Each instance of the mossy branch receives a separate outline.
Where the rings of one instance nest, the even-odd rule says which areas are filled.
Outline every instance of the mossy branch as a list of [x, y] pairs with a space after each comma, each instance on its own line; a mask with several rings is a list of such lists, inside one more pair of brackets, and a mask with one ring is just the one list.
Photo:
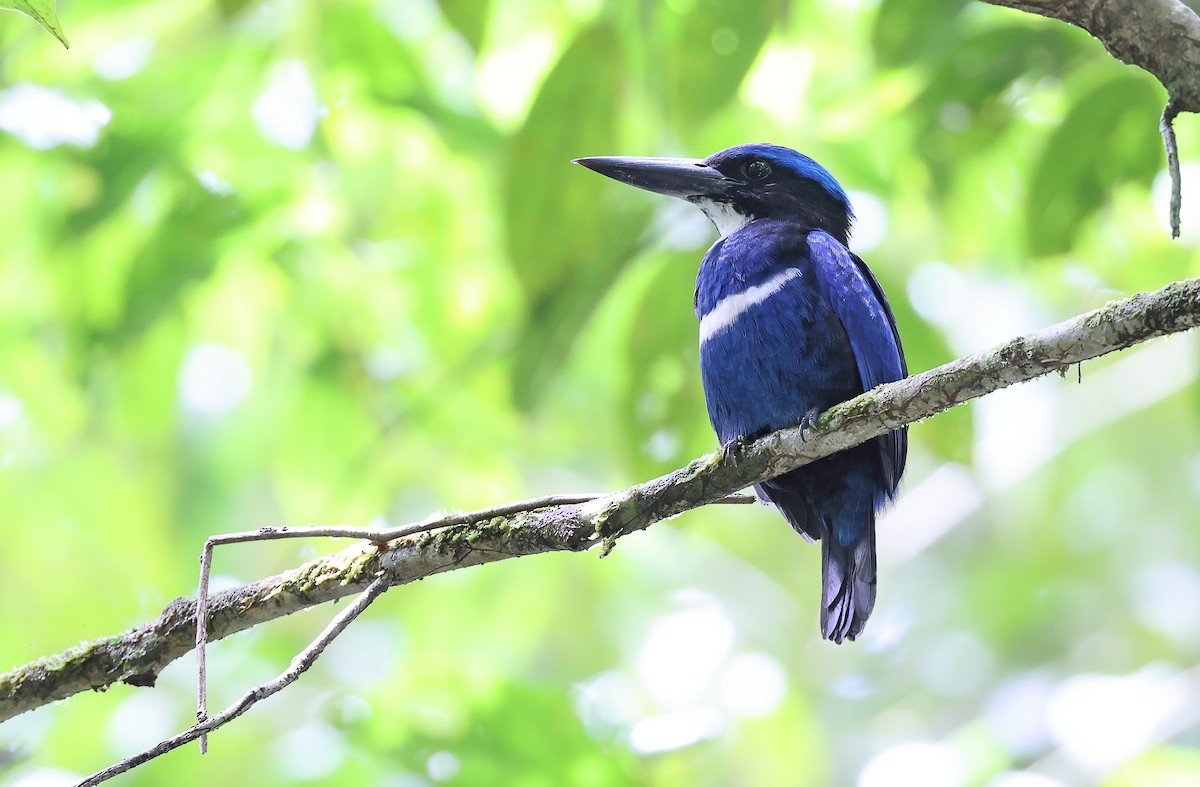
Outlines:
[[[732, 455], [719, 452], [704, 456], [671, 473], [589, 502], [556, 505], [454, 524], [394, 540], [378, 547], [366, 541], [255, 583], [216, 594], [210, 601], [209, 638], [215, 640], [300, 610], [364, 591], [379, 577], [392, 587], [440, 573], [504, 559], [553, 551], [582, 551], [601, 543], [609, 546], [619, 538], [691, 509], [717, 501], [745, 487], [989, 393], [1163, 335], [1185, 331], [1200, 324], [1200, 279], [1190, 279], [1119, 301], [984, 352], [968, 356], [898, 382], [880, 387], [821, 413], [811, 430], [787, 429], [766, 436]], [[161, 669], [194, 647], [196, 599], [180, 598], [170, 603], [159, 618], [122, 634], [98, 639], [0, 675], [0, 721], [89, 689], [101, 690], [117, 683], [151, 687]]]

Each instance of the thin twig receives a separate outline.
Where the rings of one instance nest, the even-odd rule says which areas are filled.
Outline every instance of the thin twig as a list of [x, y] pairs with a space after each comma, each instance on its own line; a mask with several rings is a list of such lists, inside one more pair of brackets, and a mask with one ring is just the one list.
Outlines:
[[[206, 658], [208, 603], [208, 595], [214, 544], [214, 539], [210, 537], [205, 542], [200, 560], [201, 564], [197, 602], [195, 643], [197, 655], [197, 711], [196, 716], [197, 724], [202, 724], [207, 721], [207, 681]], [[199, 740], [199, 750], [202, 755], [207, 753], [207, 734], [201, 733]]]
[[[368, 539], [376, 542], [389, 541], [403, 537], [446, 527], [479, 522], [498, 517], [555, 506], [585, 503], [607, 496], [608, 494], [585, 494], [574, 495], [566, 494], [539, 497], [470, 512], [449, 515], [433, 520], [379, 530]], [[756, 496], [743, 494], [731, 494], [717, 501], [716, 504], [749, 504], [756, 501]]]
[[[417, 534], [454, 526], [479, 522], [498, 517], [550, 507], [586, 503], [606, 496], [610, 493], [582, 493], [543, 496], [473, 511], [439, 516], [422, 521], [388, 528], [337, 526], [269, 526], [249, 531], [241, 531], [211, 536], [205, 544], [213, 546], [236, 543], [312, 537], [361, 539], [379, 543]], [[757, 498], [752, 494], [731, 494], [715, 502], [715, 504], [752, 504]], [[205, 557], [202, 553], [202, 569]]]
[[1176, 136], [1173, 123], [1181, 108], [1175, 98], [1170, 98], [1165, 106], [1160, 120], [1159, 129], [1162, 136], [1166, 151], [1169, 175], [1171, 182], [1170, 214], [1171, 238], [1178, 238], [1181, 233], [1181, 173]]
[[92, 787], [203, 736], [217, 729], [241, 715], [258, 702], [277, 693], [296, 681], [304, 672], [308, 670], [331, 642], [380, 595], [388, 588], [388, 580], [379, 576], [353, 602], [332, 619], [323, 631], [294, 659], [286, 670], [274, 679], [249, 690], [241, 698], [214, 717], [202, 721], [173, 737], [163, 741], [148, 749], [95, 773], [78, 783], [76, 787]]
[[[484, 521], [498, 517], [555, 506], [584, 503], [605, 496], [599, 493], [579, 493], [542, 496], [474, 511], [432, 517], [424, 521], [388, 528], [325, 526], [283, 527], [265, 527], [252, 531], [243, 531], [212, 536], [207, 539], [202, 550], [196, 617], [197, 685], [197, 722], [201, 724], [207, 720], [206, 646], [207, 642], [208, 593], [214, 549], [216, 545], [296, 538], [322, 537], [363, 539], [379, 543], [448, 527]], [[751, 495], [734, 494], [716, 502], [724, 504], [747, 504], [757, 499]], [[207, 736], [202, 733], [199, 738], [200, 754], [207, 753]]]

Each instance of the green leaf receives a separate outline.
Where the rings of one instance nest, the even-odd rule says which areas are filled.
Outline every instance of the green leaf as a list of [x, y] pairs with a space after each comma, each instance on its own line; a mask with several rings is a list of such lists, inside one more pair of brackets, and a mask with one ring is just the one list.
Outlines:
[[486, 116], [473, 107], [447, 103], [431, 75], [427, 74], [412, 48], [396, 36], [367, 8], [351, 4], [321, 4], [320, 9], [322, 34], [320, 41], [321, 61], [332, 65], [330, 69], [348, 81], [360, 82], [373, 98], [384, 104], [406, 107], [420, 113], [437, 126], [448, 144], [478, 152], [492, 150], [502, 139]]
[[221, 16], [224, 20], [230, 20], [241, 14], [250, 4], [251, 0], [217, 0], [217, 5], [219, 9]]
[[628, 373], [621, 399], [629, 468], [643, 474], [662, 472], [701, 452], [713, 449], [717, 442], [708, 427], [699, 371], [698, 328], [693, 309], [694, 282], [704, 248], [659, 254], [654, 261], [658, 268], [644, 285], [628, 332], [625, 350]]
[[209, 276], [217, 263], [221, 242], [234, 229], [249, 220], [249, 214], [237, 196], [222, 196], [209, 193], [186, 171], [160, 171], [160, 177], [171, 178], [172, 204], [161, 220], [160, 227], [141, 248], [125, 282], [123, 297], [124, 309], [120, 322], [109, 331], [100, 334], [97, 339], [119, 345], [139, 336], [165, 314], [180, 308], [182, 295], [189, 286]]
[[394, 36], [377, 17], [358, 4], [333, 3], [318, 5], [322, 33], [319, 39], [320, 52], [323, 62], [331, 64], [331, 68], [344, 70], [346, 77], [360, 83], [377, 99], [386, 103], [402, 103], [420, 91], [420, 66], [410, 49]]
[[937, 110], [948, 102], [957, 102], [975, 111], [989, 102], [1005, 99], [1002, 94], [1014, 82], [1021, 78], [1035, 79], [1044, 74], [1062, 75], [1093, 43], [1065, 26], [1050, 26], [1035, 28], [1016, 23], [987, 29], [962, 37], [961, 42], [940, 61], [915, 104], [919, 111], [936, 121]]
[[[649, 212], [650, 201], [627, 192], [622, 199], [606, 199], [621, 187], [570, 163], [573, 158], [614, 152], [622, 73], [619, 43], [609, 27], [601, 25], [584, 30], [567, 49], [546, 78], [523, 126], [514, 137], [504, 184], [508, 257], [526, 298], [528, 319], [514, 366], [514, 390], [518, 401], [527, 406], [550, 378], [597, 302], [633, 253]], [[608, 67], [597, 70], [596, 63], [607, 63]]]
[[1030, 250], [1037, 255], [1057, 254], [1069, 249], [1083, 221], [1105, 204], [1116, 186], [1128, 180], [1149, 184], [1162, 162], [1156, 123], [1160, 102], [1153, 82], [1136, 74], [1118, 74], [1081, 95], [1049, 139], [1033, 172], [1026, 203], [1026, 217]]
[[959, 13], [966, 4], [966, 0], [883, 0], [880, 5], [872, 35], [872, 43], [878, 63], [886, 67], [895, 67], [919, 60], [928, 61], [931, 56], [958, 44], [956, 36], [951, 34], [957, 25]]
[[477, 51], [481, 48], [486, 33], [488, 17], [491, 5], [490, 0], [439, 0], [439, 5], [446, 21], [458, 31], [472, 48]]
[[784, 4], [776, 0], [747, 4], [724, 2], [720, 0], [701, 0], [683, 17], [666, 3], [661, 8], [659, 17], [660, 43], [666, 51], [658, 60], [665, 71], [665, 80], [655, 70], [651, 78], [666, 86], [664, 101], [679, 125], [684, 128], [706, 118], [732, 98], [744, 79], [776, 21], [783, 14]]
[[945, 54], [931, 75], [925, 88], [913, 102], [911, 113], [923, 126], [916, 139], [923, 158], [928, 162], [939, 192], [947, 194], [964, 157], [977, 155], [1002, 141], [1016, 114], [1016, 106], [1006, 91], [1018, 80], [1036, 81], [1041, 74], [1060, 76], [1093, 42], [1072, 34], [1078, 32], [1063, 26], [1049, 26], [1035, 29], [1016, 23], [962, 36], [959, 44]]
[[52, 34], [63, 44], [65, 48], [69, 48], [69, 44], [58, 20], [54, 0], [0, 0], [0, 9], [11, 9], [23, 13], [37, 21], [43, 28]]

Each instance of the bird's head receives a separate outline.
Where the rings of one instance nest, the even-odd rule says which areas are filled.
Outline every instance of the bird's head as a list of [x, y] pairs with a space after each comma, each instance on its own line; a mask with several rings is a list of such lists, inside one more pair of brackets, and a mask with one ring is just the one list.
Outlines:
[[823, 167], [808, 157], [789, 148], [776, 145], [757, 143], [731, 147], [703, 159], [634, 157], [591, 157], [576, 159], [576, 163], [619, 181], [643, 189], [684, 199], [699, 206], [725, 236], [759, 218], [796, 218], [815, 228], [824, 230], [846, 245], [853, 216], [847, 195], [833, 176]]

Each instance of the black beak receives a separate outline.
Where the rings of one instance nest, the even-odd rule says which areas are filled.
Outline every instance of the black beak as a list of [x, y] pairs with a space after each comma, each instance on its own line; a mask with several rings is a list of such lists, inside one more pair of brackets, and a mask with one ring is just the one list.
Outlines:
[[574, 162], [620, 182], [653, 192], [685, 199], [702, 197], [719, 198], [737, 181], [726, 177], [700, 159], [640, 157], [586, 157], [573, 160]]

